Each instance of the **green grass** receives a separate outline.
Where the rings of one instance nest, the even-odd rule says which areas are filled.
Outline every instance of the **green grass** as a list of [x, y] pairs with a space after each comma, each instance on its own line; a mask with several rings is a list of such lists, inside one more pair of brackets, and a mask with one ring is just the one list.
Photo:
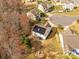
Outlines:
[[[71, 17], [79, 15], [79, 7], [73, 10], [74, 11], [66, 12], [52, 12], [49, 14], [53, 14], [64, 15], [71, 16]], [[58, 10], [62, 8], [57, 6], [56, 5], [55, 10]]]
[[71, 59], [79, 59], [79, 57], [76, 56], [72, 54], [70, 54]]
[[59, 6], [54, 6], [54, 10], [63, 10], [62, 6], [58, 5]]
[[43, 25], [48, 21], [44, 19], [43, 18], [40, 22], [39, 20], [37, 24], [42, 25]]

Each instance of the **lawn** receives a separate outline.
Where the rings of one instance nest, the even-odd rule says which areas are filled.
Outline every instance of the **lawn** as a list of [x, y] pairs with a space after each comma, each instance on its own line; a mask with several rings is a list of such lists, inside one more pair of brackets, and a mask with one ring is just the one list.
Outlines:
[[[79, 6], [78, 8], [73, 10], [74, 11], [66, 12], [52, 12], [49, 14], [55, 14], [64, 15], [71, 16], [75, 16], [79, 15]], [[57, 8], [55, 9], [60, 9], [58, 8]]]
[[[45, 58], [43, 59], [78, 59], [75, 55], [69, 54], [71, 55], [67, 55], [63, 54], [59, 40], [58, 35], [56, 32], [57, 30], [55, 32], [55, 29], [53, 33], [52, 31], [50, 36], [49, 34], [49, 38], [48, 36], [47, 40], [40, 41], [41, 43], [44, 47], [44, 48], [40, 50], [44, 51], [45, 55]], [[36, 52], [34, 52], [25, 57], [25, 59], [39, 59], [35, 56]], [[75, 23], [70, 26], [72, 29], [73, 29], [79, 32], [78, 28], [79, 30], [79, 24], [77, 23]], [[39, 46], [38, 42], [37, 44], [36, 42], [37, 46]], [[36, 40], [38, 40], [37, 37]], [[75, 28], [76, 29], [74, 29], [74, 28]], [[39, 50], [39, 49], [38, 48], [38, 50]]]
[[58, 5], [56, 6], [54, 6], [54, 10], [59, 10], [57, 11], [62, 10], [63, 10], [62, 6]]
[[47, 20], [42, 19], [42, 20], [37, 23], [38, 24], [44, 26], [47, 21]]
[[[55, 31], [50, 34], [52, 35], [48, 35], [50, 36], [46, 39], [48, 40], [41, 40], [42, 47], [43, 46], [45, 47], [40, 50], [44, 51], [45, 57], [44, 59], [57, 59], [55, 58], [60, 59], [62, 59], [60, 55], [61, 54], [63, 53], [61, 53], [62, 51], [59, 40], [57, 37], [58, 37], [58, 34], [55, 35]], [[35, 56], [36, 52], [34, 52], [25, 57], [25, 59], [39, 59]], [[38, 42], [37, 45], [39, 45]], [[36, 40], [37, 40], [37, 39], [36, 38]], [[39, 49], [38, 48], [38, 50], [39, 50]]]

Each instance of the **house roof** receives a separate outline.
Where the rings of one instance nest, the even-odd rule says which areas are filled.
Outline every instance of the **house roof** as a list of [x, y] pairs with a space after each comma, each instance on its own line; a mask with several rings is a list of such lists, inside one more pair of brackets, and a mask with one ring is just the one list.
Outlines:
[[54, 5], [51, 4], [53, 3], [47, 3], [49, 2], [45, 1], [41, 3], [40, 3], [43, 7], [45, 9], [49, 8]]
[[36, 16], [38, 14], [37, 10], [33, 9], [30, 11], [30, 12]]
[[75, 48], [79, 49], [79, 36], [75, 34], [72, 34], [71, 30], [69, 29], [68, 29], [62, 33], [61, 34], [63, 35], [63, 39], [64, 45], [65, 47], [67, 45], [73, 49], [74, 48]]
[[44, 35], [46, 30], [45, 28], [38, 26], [35, 25], [33, 31]]
[[39, 25], [35, 25], [33, 29], [33, 33], [34, 33], [38, 36], [43, 39], [46, 39], [50, 33], [52, 29], [51, 27], [44, 27]]
[[47, 8], [47, 2], [43, 2], [41, 3], [44, 8]]
[[73, 24], [72, 23], [78, 19], [79, 19], [79, 16], [73, 17], [71, 17], [63, 15], [53, 15], [49, 17], [49, 21], [56, 25], [61, 24], [59, 25], [66, 26]]

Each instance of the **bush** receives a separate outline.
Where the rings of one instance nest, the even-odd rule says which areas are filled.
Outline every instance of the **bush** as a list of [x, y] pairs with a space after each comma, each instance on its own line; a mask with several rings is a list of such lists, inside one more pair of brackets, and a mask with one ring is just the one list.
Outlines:
[[65, 12], [70, 12], [70, 9], [66, 9]]
[[44, 13], [40, 13], [40, 17], [45, 17], [48, 16]]
[[30, 40], [27, 36], [23, 35], [22, 36], [21, 40], [22, 44], [25, 44], [30, 50], [32, 47], [32, 45]]

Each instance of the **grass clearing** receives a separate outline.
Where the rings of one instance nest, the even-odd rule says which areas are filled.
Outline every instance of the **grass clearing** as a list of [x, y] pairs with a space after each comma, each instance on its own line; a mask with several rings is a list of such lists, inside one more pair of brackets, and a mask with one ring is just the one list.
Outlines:
[[56, 5], [58, 6], [54, 6], [54, 10], [63, 10], [62, 6], [60, 5]]
[[[64, 15], [71, 16], [75, 16], [79, 15], [79, 6], [78, 8], [73, 10], [74, 11], [66, 12], [52, 12], [49, 14], [55, 14]], [[57, 9], [59, 9], [58, 7]]]

